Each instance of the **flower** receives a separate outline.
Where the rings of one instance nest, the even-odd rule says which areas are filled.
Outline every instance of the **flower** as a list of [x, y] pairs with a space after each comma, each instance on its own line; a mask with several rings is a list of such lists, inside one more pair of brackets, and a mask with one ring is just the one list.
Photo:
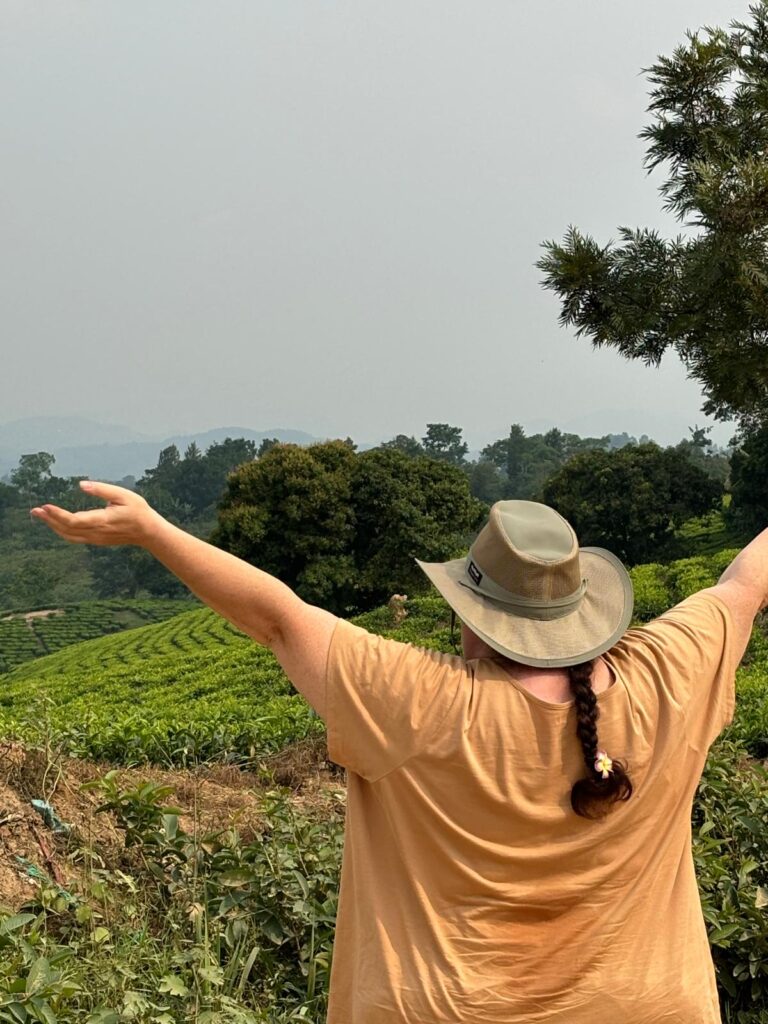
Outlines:
[[601, 774], [603, 779], [607, 779], [613, 770], [613, 762], [606, 752], [601, 750], [597, 752], [597, 757], [594, 764], [595, 771]]

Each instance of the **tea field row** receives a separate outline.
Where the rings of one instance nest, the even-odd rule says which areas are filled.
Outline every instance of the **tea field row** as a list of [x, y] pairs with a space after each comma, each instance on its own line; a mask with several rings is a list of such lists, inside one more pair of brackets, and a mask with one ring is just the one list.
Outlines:
[[163, 621], [191, 608], [198, 607], [197, 602], [186, 600], [142, 599], [125, 599], [75, 603], [59, 608], [0, 612], [0, 673], [10, 671], [22, 663], [48, 655], [80, 642]]

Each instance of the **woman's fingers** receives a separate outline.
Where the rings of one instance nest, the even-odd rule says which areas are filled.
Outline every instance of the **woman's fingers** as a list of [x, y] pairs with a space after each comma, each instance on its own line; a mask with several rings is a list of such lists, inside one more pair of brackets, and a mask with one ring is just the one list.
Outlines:
[[127, 489], [98, 482], [80, 481], [83, 492], [108, 501], [107, 506], [73, 513], [51, 503], [31, 509], [32, 516], [40, 519], [59, 536], [68, 541], [98, 545], [139, 544], [150, 534], [158, 517], [143, 497]]
[[[55, 515], [51, 508], [42, 507], [32, 509], [31, 514], [45, 523], [54, 532], [63, 538], [68, 540], [73, 539], [74, 535], [70, 527], [63, 521], [62, 517]], [[64, 510], [56, 510], [60, 512]]]
[[105, 524], [105, 509], [100, 509], [73, 513], [54, 505], [47, 505], [32, 510], [33, 514], [42, 519], [58, 533], [76, 534], [97, 529]]
[[121, 504], [126, 503], [126, 496], [135, 494], [132, 491], [115, 485], [103, 483], [98, 481], [82, 480], [80, 483], [80, 488], [88, 493], [106, 500]]
[[68, 527], [75, 515], [54, 505], [49, 504], [44, 506], [32, 509], [32, 512], [42, 518], [51, 525], [55, 525], [64, 528]]

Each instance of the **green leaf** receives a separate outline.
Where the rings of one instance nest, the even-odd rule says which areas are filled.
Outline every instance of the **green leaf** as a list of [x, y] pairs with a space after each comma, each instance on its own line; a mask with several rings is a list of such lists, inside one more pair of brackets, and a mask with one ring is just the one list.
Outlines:
[[746, 883], [750, 874], [759, 867], [758, 862], [749, 857], [741, 866], [738, 875], [739, 886], [742, 886]]
[[189, 989], [180, 977], [168, 974], [163, 976], [160, 981], [158, 986], [158, 990], [175, 996], [184, 997], [189, 995]]
[[213, 985], [220, 986], [224, 984], [224, 973], [222, 968], [217, 965], [208, 965], [198, 969], [197, 974], [204, 980]]
[[298, 871], [294, 871], [294, 875], [299, 883], [303, 895], [306, 900], [309, 892], [309, 888], [308, 883], [305, 877]]
[[46, 1000], [40, 998], [36, 998], [32, 1000], [36, 1015], [41, 1024], [57, 1024], [57, 1017]]
[[743, 927], [742, 923], [738, 922], [733, 922], [715, 930], [709, 934], [709, 940], [712, 945], [716, 945], [723, 942], [736, 933], [740, 931]]
[[275, 917], [270, 917], [261, 922], [261, 929], [268, 939], [279, 946], [285, 939], [285, 932], [280, 922]]
[[179, 816], [176, 814], [167, 813], [162, 816], [164, 832], [166, 839], [171, 840], [175, 839], [178, 833], [179, 825]]
[[234, 868], [224, 872], [218, 876], [218, 883], [224, 886], [236, 888], [249, 884], [254, 881], [254, 875], [253, 871], [245, 868]]
[[28, 995], [32, 995], [42, 990], [48, 983], [51, 977], [50, 962], [44, 957], [39, 957], [33, 964], [27, 977], [26, 986], [26, 991]]
[[8, 934], [22, 928], [36, 920], [35, 915], [31, 914], [18, 914], [3, 919], [0, 923], [0, 934]]

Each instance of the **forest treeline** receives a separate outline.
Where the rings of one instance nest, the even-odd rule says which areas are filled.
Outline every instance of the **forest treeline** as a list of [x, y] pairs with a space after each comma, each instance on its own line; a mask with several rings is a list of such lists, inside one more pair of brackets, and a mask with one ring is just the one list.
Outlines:
[[[461, 427], [433, 422], [421, 438], [401, 434], [361, 453], [350, 438], [302, 447], [267, 438], [258, 447], [252, 440], [227, 438], [202, 451], [193, 443], [182, 453], [172, 444], [140, 478], [114, 481], [139, 491], [158, 511], [178, 525], [278, 575], [307, 599], [345, 615], [371, 607], [399, 591], [416, 592], [425, 585], [413, 559], [442, 560], [463, 551], [493, 502], [507, 497], [546, 501], [574, 523], [582, 544], [608, 547], [630, 564], [681, 554], [674, 534], [687, 519], [721, 509], [725, 492], [733, 498], [728, 513], [734, 523], [750, 526], [765, 513], [765, 491], [754, 484], [755, 466], [768, 478], [768, 444], [764, 458], [747, 446], [728, 453], [714, 447], [703, 428], [692, 428], [689, 437], [668, 448], [624, 434], [585, 438], [556, 429], [528, 435], [519, 423], [471, 459]], [[91, 598], [184, 595], [185, 587], [140, 548], [68, 547], [29, 518], [29, 507], [49, 501], [77, 511], [93, 503], [78, 488], [79, 477], [57, 477], [51, 453], [24, 454], [7, 483], [0, 483], [0, 609], [26, 608]]]

